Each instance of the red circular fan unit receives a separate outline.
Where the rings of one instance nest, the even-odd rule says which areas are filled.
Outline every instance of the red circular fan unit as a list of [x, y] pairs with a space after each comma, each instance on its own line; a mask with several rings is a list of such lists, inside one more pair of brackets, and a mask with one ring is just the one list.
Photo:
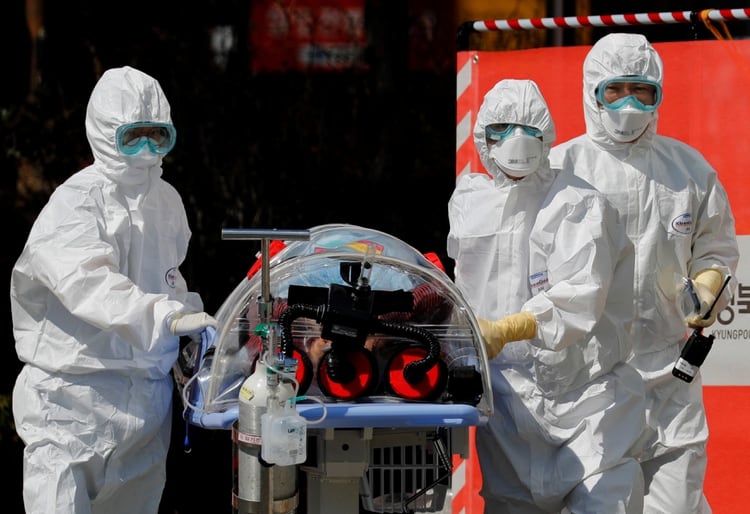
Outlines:
[[[377, 366], [375, 358], [371, 352], [365, 348], [355, 348], [342, 352], [333, 363], [330, 358], [331, 351], [326, 352], [321, 360], [318, 371], [318, 383], [323, 394], [341, 400], [350, 400], [371, 394], [377, 382]], [[347, 379], [341, 381], [341, 374]], [[330, 366], [335, 366], [343, 369], [335, 369]]]
[[394, 394], [402, 398], [412, 400], [433, 400], [439, 397], [445, 388], [447, 381], [447, 367], [442, 360], [436, 360], [435, 364], [420, 378], [413, 383], [407, 379], [404, 372], [406, 367], [411, 363], [424, 359], [428, 353], [427, 349], [417, 346], [407, 346], [394, 354], [388, 362], [385, 373], [388, 389]]

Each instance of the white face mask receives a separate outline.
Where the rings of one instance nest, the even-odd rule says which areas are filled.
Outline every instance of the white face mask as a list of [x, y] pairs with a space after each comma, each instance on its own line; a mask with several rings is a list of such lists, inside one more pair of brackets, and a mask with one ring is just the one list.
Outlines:
[[152, 152], [151, 152], [148, 146], [144, 146], [140, 151], [135, 154], [122, 156], [130, 168], [147, 169], [159, 164], [163, 156]]
[[517, 129], [514, 134], [499, 141], [490, 149], [489, 156], [492, 161], [506, 174], [515, 178], [522, 178], [527, 176], [537, 170], [540, 166], [543, 148], [543, 143], [539, 138], [523, 133], [522, 129]]
[[653, 118], [653, 111], [643, 111], [631, 105], [626, 105], [617, 110], [613, 110], [602, 108], [599, 109], [601, 122], [607, 133], [617, 142], [632, 142], [642, 135]]

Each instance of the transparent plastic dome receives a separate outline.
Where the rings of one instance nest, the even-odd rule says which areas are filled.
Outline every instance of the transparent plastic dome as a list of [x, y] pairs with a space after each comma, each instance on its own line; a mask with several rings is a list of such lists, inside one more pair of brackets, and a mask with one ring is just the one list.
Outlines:
[[[227, 428], [236, 417], [239, 389], [246, 378], [252, 373], [260, 358], [268, 359], [268, 349], [290, 357], [308, 372], [301, 374], [298, 394], [317, 397], [325, 402], [355, 404], [461, 405], [477, 411], [472, 423], [484, 422], [493, 410], [486, 355], [474, 316], [450, 278], [421, 252], [389, 234], [355, 225], [333, 224], [310, 228], [308, 240], [271, 241], [267, 271], [257, 261], [216, 313], [217, 329], [204, 336], [204, 344], [185, 360], [193, 362], [193, 370], [182, 380], [183, 397], [192, 423]], [[364, 366], [352, 380], [352, 369]]]

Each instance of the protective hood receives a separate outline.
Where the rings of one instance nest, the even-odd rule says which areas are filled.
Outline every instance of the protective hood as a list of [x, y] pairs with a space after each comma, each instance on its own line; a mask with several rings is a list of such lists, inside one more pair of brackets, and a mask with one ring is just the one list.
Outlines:
[[[653, 81], [661, 86], [663, 82], [663, 64], [657, 52], [642, 34], [613, 33], [605, 36], [596, 42], [585, 58], [583, 68], [583, 99], [585, 120], [587, 133], [592, 140], [605, 147], [620, 147], [630, 144], [615, 141], [604, 128], [596, 98], [596, 89], [602, 81], [616, 77], [631, 75], [642, 77]], [[654, 110], [651, 122], [639, 141], [650, 141], [656, 132], [658, 113]]]
[[497, 164], [490, 158], [485, 129], [487, 125], [499, 123], [509, 123], [525, 125], [536, 128], [542, 131], [542, 139], [543, 145], [540, 170], [548, 168], [548, 157], [550, 149], [555, 140], [555, 128], [546, 103], [536, 84], [529, 80], [506, 79], [499, 82], [486, 94], [478, 112], [473, 134], [475, 144], [481, 161], [487, 171], [496, 179], [504, 179], [504, 174]]
[[162, 156], [158, 156], [150, 166], [143, 168], [135, 167], [132, 159], [118, 153], [116, 146], [116, 129], [122, 125], [129, 123], [145, 121], [171, 123], [170, 106], [158, 81], [142, 72], [127, 66], [107, 70], [94, 87], [87, 108], [85, 125], [87, 137], [93, 153], [95, 164], [108, 176], [119, 183], [132, 185], [144, 183], [151, 177], [161, 177], [161, 168]]

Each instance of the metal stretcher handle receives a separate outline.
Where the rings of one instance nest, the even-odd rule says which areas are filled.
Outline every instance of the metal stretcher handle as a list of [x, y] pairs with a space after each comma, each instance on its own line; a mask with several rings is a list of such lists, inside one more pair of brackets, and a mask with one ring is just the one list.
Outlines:
[[261, 283], [262, 305], [265, 307], [261, 317], [263, 322], [268, 322], [269, 312], [271, 303], [270, 290], [270, 282], [269, 255], [270, 241], [275, 240], [299, 240], [306, 241], [310, 239], [310, 230], [290, 230], [268, 229], [222, 229], [221, 236], [223, 240], [261, 240]]

